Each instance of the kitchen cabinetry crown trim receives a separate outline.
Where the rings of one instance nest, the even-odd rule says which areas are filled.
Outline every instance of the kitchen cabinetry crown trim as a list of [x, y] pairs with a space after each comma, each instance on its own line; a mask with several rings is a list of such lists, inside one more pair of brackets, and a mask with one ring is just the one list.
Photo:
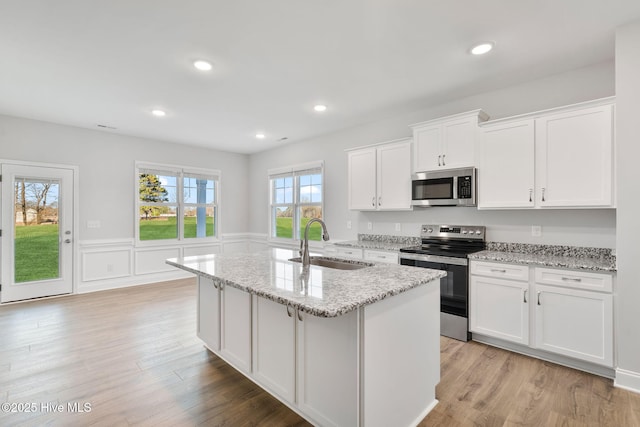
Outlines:
[[615, 103], [616, 97], [614, 96], [587, 101], [536, 111], [513, 116], [506, 117], [488, 120], [478, 124], [482, 128], [503, 123], [507, 123], [511, 121], [516, 121], [530, 119], [534, 119], [551, 114], [561, 113], [566, 111], [570, 111], [583, 108], [596, 107]]
[[490, 116], [485, 112], [481, 109], [477, 109], [455, 114], [436, 118], [416, 123], [409, 125], [410, 128], [423, 126], [424, 125], [428, 125], [444, 121], [455, 120], [464, 117], [477, 115], [480, 123], [489, 120]]

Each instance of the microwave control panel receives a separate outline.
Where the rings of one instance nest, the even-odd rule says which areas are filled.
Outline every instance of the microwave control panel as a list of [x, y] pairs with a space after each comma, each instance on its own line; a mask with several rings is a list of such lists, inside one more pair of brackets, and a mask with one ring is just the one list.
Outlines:
[[459, 176], [458, 179], [458, 198], [465, 199], [472, 198], [472, 176]]

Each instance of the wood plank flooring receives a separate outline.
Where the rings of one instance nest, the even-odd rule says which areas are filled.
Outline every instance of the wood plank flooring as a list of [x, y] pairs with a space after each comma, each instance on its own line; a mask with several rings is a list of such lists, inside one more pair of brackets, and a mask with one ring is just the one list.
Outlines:
[[[0, 402], [8, 402], [15, 410], [20, 403], [36, 411], [16, 413], [0, 411], [0, 426], [128, 426], [132, 425], [151, 426], [308, 426], [304, 420], [204, 348], [196, 336], [196, 291], [194, 278], [108, 291], [0, 306]], [[640, 426], [640, 395], [614, 388], [610, 380], [473, 342], [467, 343], [441, 338], [441, 381], [437, 389], [438, 404], [420, 426]], [[90, 411], [71, 412], [69, 405], [90, 405]], [[63, 405], [63, 412], [52, 412], [57, 405]]]

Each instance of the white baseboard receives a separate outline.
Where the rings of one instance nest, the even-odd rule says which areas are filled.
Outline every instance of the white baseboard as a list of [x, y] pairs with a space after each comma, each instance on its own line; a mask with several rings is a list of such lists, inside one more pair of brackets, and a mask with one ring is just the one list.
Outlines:
[[620, 388], [636, 393], [640, 394], [640, 373], [617, 368], [616, 371], [616, 377], [614, 381], [614, 386]]

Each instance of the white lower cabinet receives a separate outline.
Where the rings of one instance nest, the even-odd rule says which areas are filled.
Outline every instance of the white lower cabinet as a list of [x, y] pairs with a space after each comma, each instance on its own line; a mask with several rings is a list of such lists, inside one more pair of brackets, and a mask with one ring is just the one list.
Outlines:
[[298, 357], [297, 400], [298, 407], [319, 425], [326, 426], [358, 426], [358, 355], [357, 310], [347, 314], [332, 318], [321, 318], [305, 314], [301, 314], [297, 324], [297, 345]]
[[365, 248], [363, 258], [365, 261], [380, 262], [387, 263], [398, 264], [399, 257], [398, 252], [393, 252], [376, 250], [366, 249]]
[[529, 345], [529, 309], [527, 295], [529, 285], [528, 281], [516, 281], [490, 277], [470, 276], [470, 331], [524, 345]]
[[290, 402], [295, 402], [296, 340], [296, 313], [294, 309], [261, 297], [254, 296], [253, 313], [253, 373], [257, 381], [272, 392]]
[[211, 351], [220, 351], [220, 292], [217, 285], [210, 279], [198, 275], [198, 302], [197, 335]]
[[470, 332], [540, 350], [607, 367], [613, 367], [613, 278], [611, 274], [518, 265], [480, 261], [471, 261], [470, 290]]
[[612, 295], [608, 294], [536, 284], [536, 322], [535, 329], [536, 333], [535, 346], [540, 349], [587, 361], [606, 366], [613, 366], [613, 318]]
[[222, 286], [221, 295], [221, 312], [222, 316], [221, 327], [221, 344], [220, 353], [227, 361], [243, 372], [250, 372], [251, 368], [251, 294], [229, 286]]

